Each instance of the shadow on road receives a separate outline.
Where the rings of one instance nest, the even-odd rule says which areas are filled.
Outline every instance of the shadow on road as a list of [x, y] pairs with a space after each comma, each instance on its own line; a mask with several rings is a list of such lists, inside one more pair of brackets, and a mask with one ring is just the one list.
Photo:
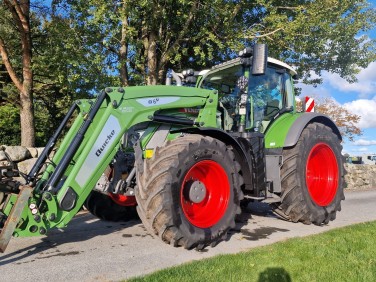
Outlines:
[[[34, 256], [31, 260], [42, 259], [57, 256], [61, 256], [78, 255], [80, 251], [59, 252], [58, 246], [68, 243], [80, 242], [88, 240], [94, 237], [107, 235], [141, 223], [140, 219], [127, 222], [108, 222], [94, 218], [91, 214], [85, 212], [75, 216], [67, 228], [61, 229], [54, 229], [50, 230], [47, 236], [41, 237], [38, 243], [15, 251], [11, 253], [0, 256], [0, 266], [15, 262], [17, 264], [28, 263], [26, 262], [17, 262], [24, 258], [30, 257], [36, 254], [41, 254], [38, 256]], [[276, 217], [268, 204], [256, 202], [249, 202], [242, 206], [242, 214], [236, 217], [236, 225], [222, 241], [228, 241], [232, 235], [238, 233], [242, 234], [243, 238], [247, 240], [254, 241], [267, 238], [272, 234], [276, 232], [286, 232], [290, 230], [272, 227], [262, 227], [247, 229], [244, 228], [252, 218], [252, 215], [267, 217]], [[135, 236], [140, 237], [150, 236], [146, 231], [141, 234], [132, 234], [122, 233], [122, 237], [126, 238]], [[199, 250], [203, 252], [208, 250]]]
[[78, 242], [85, 241], [97, 236], [101, 236], [116, 232], [140, 223], [140, 220], [133, 220], [126, 222], [110, 222], [97, 219], [88, 213], [78, 214], [75, 218], [73, 218], [69, 226], [63, 229], [53, 229], [45, 236], [41, 238], [41, 242], [15, 251], [11, 253], [0, 256], [0, 266], [8, 264], [33, 255], [35, 254], [44, 252], [48, 250], [49, 255], [37, 258], [35, 259], [43, 259], [55, 256], [63, 256], [80, 254], [76, 251], [61, 253], [57, 248], [57, 247], [66, 243]]
[[268, 238], [272, 234], [278, 232], [287, 232], [291, 230], [285, 229], [273, 227], [261, 227], [253, 229], [245, 229], [244, 226], [247, 226], [253, 215], [278, 218], [273, 212], [269, 204], [262, 203], [258, 202], [247, 202], [242, 208], [242, 213], [236, 219], [236, 227], [229, 232], [231, 236], [236, 233], [241, 233], [246, 240], [255, 241]]
[[286, 229], [271, 227], [260, 227], [262, 228], [252, 229], [254, 230], [242, 229], [240, 231], [243, 236], [244, 239], [252, 241], [257, 241], [257, 240], [269, 238], [270, 235], [277, 232], [287, 232], [291, 230]]
[[246, 210], [247, 211], [254, 215], [269, 217], [273, 217], [278, 218], [273, 212], [273, 210], [269, 204], [260, 202], [251, 202], [247, 205]]

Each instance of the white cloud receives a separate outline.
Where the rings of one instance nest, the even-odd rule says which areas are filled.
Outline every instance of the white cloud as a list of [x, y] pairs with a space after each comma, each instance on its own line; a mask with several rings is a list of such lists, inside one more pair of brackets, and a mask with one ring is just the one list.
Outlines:
[[[312, 85], [299, 82], [295, 85], [300, 88], [301, 88], [301, 97], [309, 96], [310, 97], [316, 98], [320, 97], [329, 98], [332, 96], [330, 92], [324, 84], [320, 84], [315, 87]], [[315, 73], [316, 72], [310, 71], [310, 78], [313, 79], [320, 78], [320, 76]], [[327, 72], [322, 72], [325, 73]]]
[[367, 68], [362, 70], [357, 76], [357, 77], [359, 80], [360, 81], [369, 81], [374, 82], [376, 78], [376, 62], [371, 62]]
[[317, 87], [311, 86], [313, 85], [308, 85], [301, 83], [300, 83], [296, 86], [302, 88], [301, 95], [299, 96], [303, 97], [307, 96], [315, 98], [319, 97], [323, 97], [328, 98], [332, 96], [330, 92], [328, 90], [324, 85], [318, 85]]
[[353, 149], [350, 151], [355, 152], [359, 152], [363, 153], [368, 152], [368, 148], [364, 147], [357, 149]]
[[355, 141], [354, 141], [353, 145], [358, 146], [367, 146], [376, 145], [376, 140], [368, 140], [364, 139], [360, 139]]
[[[314, 87], [311, 85], [306, 85], [302, 83], [298, 83], [296, 86], [302, 88], [302, 96], [323, 97], [331, 97], [332, 95], [325, 85], [329, 85], [333, 88], [343, 93], [348, 92], [356, 93], [360, 98], [364, 98], [366, 99], [375, 94], [376, 84], [376, 61], [370, 63], [367, 68], [361, 70], [356, 76], [358, 80], [356, 83], [350, 83], [345, 80], [335, 73], [330, 73], [324, 70], [322, 73], [323, 84]], [[319, 78], [319, 76], [313, 72], [310, 72], [311, 78]]]
[[359, 93], [360, 97], [366, 98], [370, 95], [375, 93], [376, 83], [376, 62], [371, 62], [367, 68], [361, 70], [359, 74], [356, 77], [358, 78], [358, 82], [354, 83], [349, 83], [345, 80], [341, 78], [338, 74], [336, 74], [325, 72], [323, 74], [324, 83], [326, 82], [330, 84], [334, 88], [343, 92], [355, 92]]
[[376, 128], [376, 102], [375, 98], [371, 100], [367, 99], [361, 99], [352, 101], [344, 104], [343, 106], [351, 112], [360, 116], [359, 127], [364, 129], [365, 128]]

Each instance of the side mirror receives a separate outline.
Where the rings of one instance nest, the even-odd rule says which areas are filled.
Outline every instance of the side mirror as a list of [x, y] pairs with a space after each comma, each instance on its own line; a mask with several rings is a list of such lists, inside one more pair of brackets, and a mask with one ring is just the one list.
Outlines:
[[267, 45], [265, 44], [255, 44], [253, 48], [252, 71], [251, 69], [252, 75], [261, 75], [265, 74], [267, 65], [267, 60], [268, 54]]

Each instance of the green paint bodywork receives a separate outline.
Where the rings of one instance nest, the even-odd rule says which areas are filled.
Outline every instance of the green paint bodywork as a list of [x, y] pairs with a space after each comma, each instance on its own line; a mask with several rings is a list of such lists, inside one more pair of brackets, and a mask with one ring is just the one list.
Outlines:
[[[216, 111], [218, 100], [217, 91], [192, 88], [169, 86], [146, 86], [144, 87], [130, 87], [124, 88], [124, 93], [117, 88], [111, 88], [112, 92], [107, 90], [108, 94], [88, 129], [82, 142], [75, 154], [72, 161], [65, 171], [61, 181], [55, 189], [59, 192], [45, 191], [45, 184], [55, 169], [56, 165], [49, 164], [41, 178], [36, 185], [28, 204], [24, 209], [18, 225], [13, 236], [33, 236], [41, 234], [53, 227], [64, 227], [80, 209], [87, 197], [105, 169], [110, 163], [121, 146], [121, 138], [128, 129], [137, 124], [145, 122], [151, 122], [142, 139], [142, 144], [144, 148], [159, 125], [152, 122], [150, 118], [161, 110], [188, 108], [200, 108], [197, 117], [192, 117], [199, 126], [216, 127]], [[66, 134], [52, 160], [52, 164], [59, 164], [77, 132], [85, 120], [90, 109], [95, 100], [77, 100], [79, 112], [70, 129]], [[105, 130], [105, 124], [114, 124], [114, 134], [110, 141], [106, 140], [107, 148], [100, 155], [100, 160], [82, 181], [80, 172], [93, 150], [98, 139]], [[68, 211], [62, 210], [59, 205], [68, 189], [72, 189], [77, 196], [77, 201], [72, 209]], [[18, 195], [11, 195], [3, 211], [5, 215], [9, 215]], [[30, 205], [34, 205], [38, 208], [32, 211]]]
[[[78, 114], [62, 141], [53, 158], [34, 188], [33, 194], [23, 211], [18, 225], [13, 236], [32, 236], [44, 234], [46, 230], [55, 227], [65, 227], [80, 209], [105, 169], [113, 159], [118, 150], [123, 149], [121, 142], [124, 135], [129, 129], [139, 124], [147, 124], [140, 139], [141, 148], [145, 149], [147, 145], [161, 124], [152, 121], [153, 115], [160, 114], [189, 119], [195, 122], [195, 126], [209, 128], [217, 128], [221, 126], [217, 119], [218, 95], [217, 90], [208, 90], [197, 88], [170, 86], [139, 86], [141, 87], [114, 88], [106, 88], [107, 96], [94, 117], [79, 147], [75, 152], [72, 160], [64, 172], [61, 181], [54, 187], [45, 187], [57, 165], [62, 159], [69, 148], [77, 133], [87, 118], [95, 99], [77, 101]], [[297, 118], [301, 115], [294, 112], [284, 113], [270, 124], [265, 131], [265, 148], [282, 148], [289, 130]], [[60, 204], [68, 190], [77, 195], [77, 201], [70, 210], [63, 210]], [[10, 195], [2, 211], [5, 215], [9, 215], [18, 195]], [[171, 133], [166, 136], [168, 140], [174, 139], [180, 133]], [[185, 113], [178, 110], [183, 108], [194, 109], [194, 113]], [[182, 128], [178, 125], [172, 125], [171, 130]]]
[[304, 113], [285, 113], [276, 119], [267, 129], [265, 133], [265, 148], [280, 148], [284, 147], [285, 140], [289, 130], [294, 123], [298, 117], [299, 117]]

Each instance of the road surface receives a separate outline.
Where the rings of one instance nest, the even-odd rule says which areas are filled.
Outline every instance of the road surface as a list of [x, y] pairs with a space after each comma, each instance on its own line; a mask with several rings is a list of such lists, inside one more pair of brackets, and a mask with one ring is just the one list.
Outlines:
[[326, 226], [321, 227], [310, 225], [296, 224], [280, 220], [274, 216], [267, 205], [259, 204], [250, 204], [248, 208], [250, 213], [244, 213], [242, 222], [237, 224], [237, 231], [232, 231], [227, 241], [222, 242], [214, 248], [208, 248], [201, 252], [184, 250], [183, 248], [174, 248], [147, 234], [142, 224], [138, 221], [127, 223], [118, 223], [106, 222], [98, 220], [86, 212], [81, 213], [75, 217], [67, 228], [60, 230], [51, 230], [47, 236], [28, 238], [13, 238], [10, 243], [6, 252], [0, 255], [0, 281], [116, 281], [152, 272], [156, 270], [181, 264], [185, 262], [211, 257], [219, 254], [236, 253], [290, 238], [323, 232], [336, 228], [356, 223], [376, 220], [376, 190], [355, 192], [345, 192], [346, 200], [342, 205], [342, 211], [337, 214], [337, 219]]

